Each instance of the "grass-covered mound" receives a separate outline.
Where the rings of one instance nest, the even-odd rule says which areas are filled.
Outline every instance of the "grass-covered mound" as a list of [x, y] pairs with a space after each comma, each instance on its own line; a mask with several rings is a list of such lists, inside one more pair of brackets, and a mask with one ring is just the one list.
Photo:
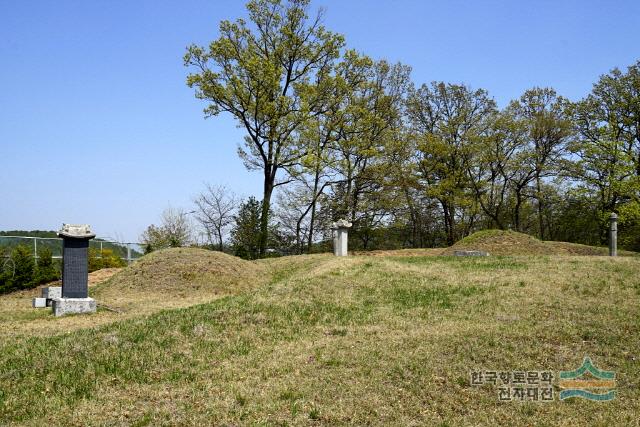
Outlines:
[[[451, 255], [457, 250], [477, 250], [486, 251], [493, 255], [574, 255], [601, 256], [609, 254], [607, 247], [597, 247], [565, 242], [542, 241], [532, 236], [518, 232], [501, 230], [484, 230], [472, 234], [462, 239], [442, 252], [443, 255]], [[632, 252], [624, 251], [619, 251], [619, 255], [632, 255]]]
[[162, 292], [170, 295], [191, 289], [199, 289], [204, 286], [208, 287], [240, 285], [255, 280], [263, 272], [263, 268], [257, 264], [220, 252], [194, 248], [173, 248], [156, 251], [143, 257], [129, 267], [121, 271], [99, 286], [96, 290], [96, 295], [106, 292], [128, 290], [134, 289], [139, 292]]
[[205, 302], [216, 296], [234, 294], [245, 291], [262, 282], [264, 275], [264, 267], [260, 265], [220, 252], [194, 248], [174, 248], [157, 251], [147, 255], [94, 288], [91, 293], [94, 298], [120, 309], [133, 308], [142, 302], [146, 305], [165, 307], [183, 306], [187, 302]]
[[484, 230], [472, 234], [462, 239], [449, 248], [444, 251], [446, 255], [450, 255], [457, 250], [480, 250], [489, 252], [492, 255], [547, 255], [551, 254], [552, 250], [548, 245], [532, 236], [525, 234], [512, 231], [494, 230]]

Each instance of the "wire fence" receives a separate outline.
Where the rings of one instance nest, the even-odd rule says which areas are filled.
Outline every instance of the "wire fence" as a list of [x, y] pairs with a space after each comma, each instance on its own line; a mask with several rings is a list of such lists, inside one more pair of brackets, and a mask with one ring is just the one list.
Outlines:
[[[40, 251], [44, 248], [48, 248], [51, 251], [53, 259], [62, 259], [62, 238], [31, 237], [23, 236], [0, 236], [0, 255], [5, 258], [10, 256], [11, 251], [16, 247], [20, 245], [30, 247], [37, 265]], [[98, 257], [102, 257], [103, 251], [108, 250], [129, 264], [144, 255], [144, 247], [141, 243], [127, 242], [118, 242], [98, 238], [89, 241], [89, 247], [94, 249], [99, 253]]]

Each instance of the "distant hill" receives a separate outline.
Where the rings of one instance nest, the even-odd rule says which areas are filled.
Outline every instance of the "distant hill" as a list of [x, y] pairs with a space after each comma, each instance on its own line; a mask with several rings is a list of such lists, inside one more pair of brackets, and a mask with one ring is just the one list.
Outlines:
[[49, 238], [53, 238], [57, 237], [56, 231], [51, 231], [33, 230], [29, 231], [21, 230], [11, 230], [9, 231], [0, 231], [0, 236], [17, 236], [34, 237]]

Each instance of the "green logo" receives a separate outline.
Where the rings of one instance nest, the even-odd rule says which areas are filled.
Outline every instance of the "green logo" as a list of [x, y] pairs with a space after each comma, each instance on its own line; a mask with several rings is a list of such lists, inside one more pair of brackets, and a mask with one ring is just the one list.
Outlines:
[[[615, 398], [616, 391], [615, 372], [611, 371], [604, 371], [595, 367], [589, 357], [585, 357], [581, 366], [573, 371], [560, 371], [560, 381], [559, 386], [564, 389], [560, 393], [559, 399], [562, 400], [573, 397], [579, 397], [595, 401], [609, 401]], [[584, 378], [587, 373], [591, 376]]]

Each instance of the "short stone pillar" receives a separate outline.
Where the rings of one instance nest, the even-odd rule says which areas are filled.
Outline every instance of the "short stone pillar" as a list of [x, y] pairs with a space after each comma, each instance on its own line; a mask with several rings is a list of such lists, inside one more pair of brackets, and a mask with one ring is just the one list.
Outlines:
[[609, 242], [609, 256], [613, 257], [617, 256], [617, 223], [618, 217], [616, 213], [612, 213], [610, 216]]
[[338, 220], [332, 224], [333, 235], [334, 245], [334, 256], [348, 256], [348, 230], [352, 227], [352, 223], [345, 220]]
[[73, 313], [87, 313], [96, 311], [96, 301], [88, 297], [88, 253], [89, 241], [95, 237], [91, 230], [89, 225], [75, 225], [63, 224], [62, 229], [57, 233], [63, 240], [62, 286], [61, 297], [52, 299], [52, 306], [55, 317]]

